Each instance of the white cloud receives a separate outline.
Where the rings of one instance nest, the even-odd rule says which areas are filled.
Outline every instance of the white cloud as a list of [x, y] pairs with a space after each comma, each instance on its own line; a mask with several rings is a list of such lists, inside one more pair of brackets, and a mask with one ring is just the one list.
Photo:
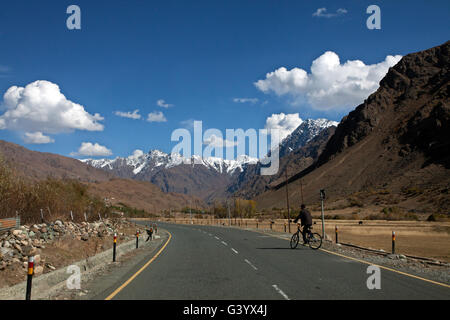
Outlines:
[[7, 129], [19, 131], [49, 133], [53, 133], [70, 132], [74, 130], [102, 131], [104, 126], [97, 122], [105, 119], [97, 113], [93, 115], [87, 112], [82, 105], [78, 104], [67, 99], [61, 92], [59, 86], [48, 81], [38, 80], [23, 87], [13, 86], [8, 89], [4, 95], [3, 100], [3, 106], [6, 110], [4, 114], [0, 115], [0, 129]]
[[288, 114], [281, 113], [279, 114], [273, 114], [266, 119], [265, 129], [269, 131], [273, 129], [279, 129], [279, 137], [281, 142], [285, 138], [297, 128], [303, 121], [300, 117], [298, 113]]
[[69, 155], [74, 156], [89, 156], [93, 157], [100, 156], [108, 156], [112, 155], [112, 151], [104, 146], [102, 146], [97, 143], [94, 144], [90, 142], [82, 142], [82, 143], [77, 152], [73, 152]]
[[139, 109], [137, 109], [132, 112], [128, 112], [116, 111], [114, 113], [116, 116], [133, 119], [137, 119], [136, 120], [141, 118], [141, 115], [139, 113]]
[[279, 96], [287, 95], [293, 98], [292, 104], [298, 104], [306, 100], [314, 109], [326, 110], [335, 109], [346, 109], [360, 104], [372, 93], [378, 89], [380, 80], [384, 77], [390, 67], [394, 66], [402, 57], [399, 55], [393, 56], [389, 55], [381, 62], [376, 64], [368, 65], [359, 60], [350, 60], [341, 65], [338, 54], [328, 51], [313, 61], [310, 75], [305, 70], [298, 68], [294, 68], [288, 71], [284, 66], [272, 72], [266, 74], [266, 78], [258, 81], [254, 83], [257, 88], [265, 93], [273, 92]]
[[164, 108], [168, 108], [173, 106], [175, 105], [166, 103], [164, 99], [160, 99], [157, 101], [157, 105]]
[[48, 136], [43, 135], [43, 133], [42, 132], [38, 132], [30, 133], [26, 132], [25, 135], [24, 139], [25, 143], [32, 144], [43, 144], [54, 143], [55, 140]]
[[149, 113], [148, 116], [147, 121], [150, 122], [165, 122], [168, 120], [165, 117], [162, 112], [151, 112], [153, 113]]
[[198, 121], [200, 120], [196, 120], [191, 118], [186, 120], [180, 121], [180, 123], [184, 128], [189, 129], [193, 129], [194, 127], [194, 121]]
[[325, 8], [318, 8], [313, 14], [312, 16], [319, 17], [329, 18], [339, 16], [347, 13], [348, 12], [347, 10], [343, 8], [339, 8], [336, 12], [337, 13], [327, 13], [327, 9]]
[[233, 102], [238, 103], [250, 103], [254, 104], [258, 102], [258, 98], [235, 98], [234, 97]]
[[203, 143], [206, 145], [210, 145], [214, 147], [224, 147], [228, 148], [229, 147], [233, 147], [238, 145], [238, 143], [237, 141], [233, 141], [227, 140], [213, 134], [206, 138], [204, 139]]

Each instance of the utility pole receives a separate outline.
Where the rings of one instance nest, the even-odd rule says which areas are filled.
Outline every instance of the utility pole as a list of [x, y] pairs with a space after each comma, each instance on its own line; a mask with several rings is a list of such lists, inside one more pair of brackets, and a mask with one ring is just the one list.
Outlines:
[[191, 200], [189, 200], [189, 205], [190, 219], [190, 223], [193, 224], [192, 222], [192, 218], [191, 205]]
[[303, 190], [302, 183], [302, 179], [300, 179], [301, 193], [301, 199], [303, 205], [304, 203]]
[[229, 225], [231, 225], [230, 209], [229, 201], [227, 198], [226, 202], [227, 200], [228, 214]]
[[322, 237], [325, 238], [325, 234], [324, 217], [324, 208], [325, 190], [323, 189], [320, 190], [321, 205], [321, 209], [322, 213], [321, 212], [322, 224]]
[[286, 198], [287, 204], [288, 222], [288, 229], [289, 233], [291, 232], [290, 219], [290, 210], [289, 201], [288, 184], [288, 171], [287, 173], [288, 168], [286, 164], [285, 176], [286, 182]]

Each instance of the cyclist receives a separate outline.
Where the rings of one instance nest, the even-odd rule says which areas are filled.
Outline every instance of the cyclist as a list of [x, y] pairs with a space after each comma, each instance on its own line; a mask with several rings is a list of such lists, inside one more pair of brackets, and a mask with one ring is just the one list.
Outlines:
[[302, 230], [304, 243], [307, 244], [308, 242], [306, 235], [310, 233], [310, 229], [312, 225], [312, 217], [310, 213], [306, 208], [306, 207], [303, 203], [301, 206], [301, 210], [298, 216], [295, 218], [294, 223], [296, 223], [300, 218], [301, 222], [301, 226], [303, 226], [303, 232]]

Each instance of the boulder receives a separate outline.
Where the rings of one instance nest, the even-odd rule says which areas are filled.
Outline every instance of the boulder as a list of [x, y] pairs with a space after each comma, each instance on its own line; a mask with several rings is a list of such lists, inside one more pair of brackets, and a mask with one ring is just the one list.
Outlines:
[[22, 249], [21, 246], [16, 243], [14, 243], [13, 246], [19, 253], [22, 253]]
[[37, 249], [34, 247], [30, 245], [26, 245], [28, 246], [24, 246], [22, 249], [23, 254], [27, 256], [31, 256], [36, 254], [37, 253]]
[[12, 233], [14, 236], [18, 236], [18, 235], [22, 234], [23, 231], [19, 229], [16, 229], [12, 231]]
[[89, 240], [89, 234], [85, 233], [81, 236], [81, 240], [85, 241]]
[[43, 268], [42, 266], [38, 266], [34, 268], [34, 275], [37, 276], [43, 273]]

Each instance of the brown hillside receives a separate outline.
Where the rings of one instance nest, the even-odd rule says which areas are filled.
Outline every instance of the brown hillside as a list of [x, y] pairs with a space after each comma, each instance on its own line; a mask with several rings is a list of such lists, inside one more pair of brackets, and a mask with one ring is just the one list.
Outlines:
[[75, 159], [54, 154], [32, 151], [16, 144], [0, 140], [0, 154], [7, 162], [11, 166], [24, 176], [31, 179], [36, 180], [44, 179], [48, 177], [59, 178], [65, 178], [74, 179], [87, 182], [106, 181], [115, 176], [102, 170], [86, 165]]
[[152, 213], [164, 210], [180, 210], [191, 203], [192, 208], [204, 208], [203, 202], [197, 198], [182, 194], [172, 193], [164, 193], [155, 185], [148, 182], [126, 179], [111, 179], [110, 181], [106, 181], [94, 183], [89, 183], [89, 189], [91, 193], [102, 198], [108, 198], [112, 204], [125, 203], [127, 206], [139, 208]]
[[49, 153], [43, 153], [29, 150], [19, 145], [0, 140], [0, 155], [17, 173], [25, 178], [34, 181], [42, 180], [48, 177], [59, 179], [74, 179], [88, 184], [90, 192], [103, 198], [115, 198], [113, 203], [121, 202], [129, 206], [152, 212], [168, 209], [179, 209], [188, 205], [190, 199], [193, 207], [197, 206], [202, 208], [203, 202], [197, 199], [189, 196], [172, 193], [164, 193], [156, 186], [151, 183], [133, 180], [117, 179], [113, 174], [100, 169], [94, 168], [75, 159]]
[[[290, 188], [294, 203], [298, 205], [300, 182], [302, 178], [306, 203], [317, 203], [320, 188], [326, 189], [329, 200], [345, 199], [354, 194], [364, 192], [376, 195], [378, 190], [389, 196], [391, 204], [418, 212], [441, 212], [448, 213], [450, 209], [449, 191], [450, 183], [450, 107], [448, 98], [450, 90], [450, 41], [440, 46], [406, 56], [395, 66], [391, 68], [380, 84], [380, 88], [346, 117], [341, 122], [316, 162], [290, 180]], [[261, 208], [285, 207], [285, 191], [282, 182], [273, 190], [255, 198]], [[363, 206], [385, 201], [375, 196], [361, 199]]]

